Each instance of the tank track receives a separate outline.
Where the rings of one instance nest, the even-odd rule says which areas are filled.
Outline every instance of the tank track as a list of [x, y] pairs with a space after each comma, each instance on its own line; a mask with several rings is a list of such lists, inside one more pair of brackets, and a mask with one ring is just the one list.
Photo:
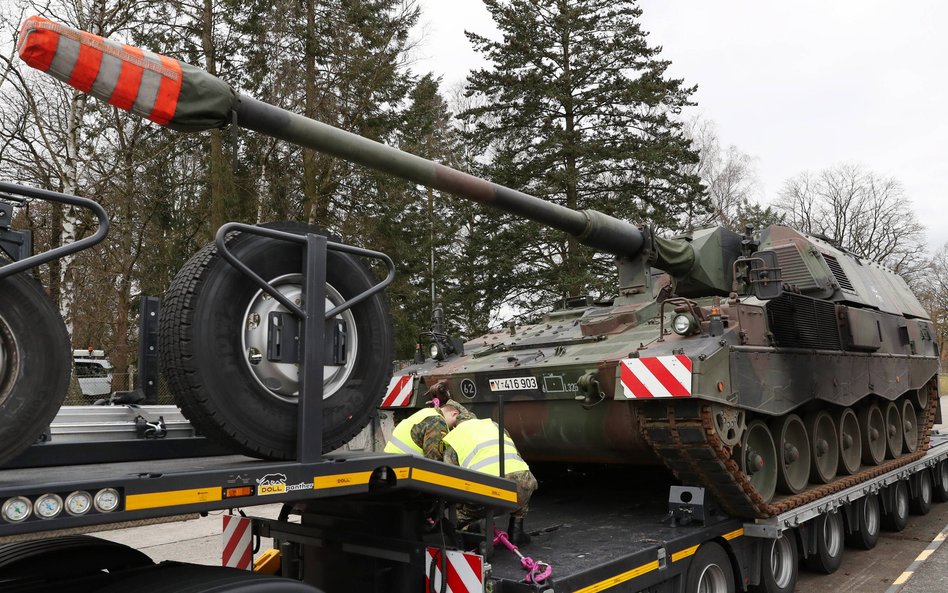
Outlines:
[[931, 383], [922, 388], [930, 390], [926, 419], [917, 450], [876, 466], [865, 467], [857, 474], [836, 477], [830, 484], [813, 485], [797, 495], [779, 496], [766, 503], [732, 457], [732, 451], [722, 443], [714, 428], [710, 403], [700, 400], [648, 402], [639, 416], [639, 427], [645, 439], [670, 470], [685, 484], [703, 486], [709, 490], [719, 505], [729, 514], [746, 518], [768, 518], [890, 471], [923, 457], [927, 451], [939, 401], [937, 390]]

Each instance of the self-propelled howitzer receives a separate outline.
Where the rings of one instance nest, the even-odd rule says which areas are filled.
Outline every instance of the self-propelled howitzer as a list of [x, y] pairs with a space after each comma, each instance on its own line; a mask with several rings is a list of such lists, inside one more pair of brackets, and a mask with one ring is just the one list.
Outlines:
[[[109, 102], [178, 130], [202, 130], [231, 123], [500, 209], [568, 233], [585, 245], [616, 255], [619, 283], [616, 298], [604, 305], [577, 298], [552, 312], [541, 322], [471, 339], [462, 347], [437, 327], [424, 334], [429, 358], [391, 379], [381, 407], [402, 412], [422, 406], [431, 394], [449, 392], [483, 416], [495, 413], [499, 396], [505, 396], [505, 425], [527, 460], [624, 463], [664, 462], [683, 482], [706, 486], [727, 511], [747, 517], [767, 516], [853, 484], [924, 454], [937, 408], [937, 351], [927, 314], [898, 275], [822, 240], [779, 225], [743, 236], [719, 227], [672, 239], [657, 237], [649, 230], [592, 210], [574, 211], [237, 94], [225, 83], [201, 70], [175, 60], [127, 48], [37, 19], [25, 23], [19, 52], [27, 62]], [[296, 376], [251, 345], [260, 314], [280, 310], [251, 295], [248, 307], [235, 309], [245, 333], [238, 366], [283, 404], [295, 397]], [[142, 87], [136, 93], [96, 74], [76, 75], [75, 53], [61, 53], [72, 43], [95, 50], [137, 75]], [[243, 437], [247, 452], [275, 456], [288, 455], [280, 445], [256, 445]], [[344, 382], [359, 370], [345, 367], [326, 376], [328, 384]], [[216, 410], [204, 410], [197, 419], [205, 422]], [[341, 400], [329, 390], [330, 407]]]

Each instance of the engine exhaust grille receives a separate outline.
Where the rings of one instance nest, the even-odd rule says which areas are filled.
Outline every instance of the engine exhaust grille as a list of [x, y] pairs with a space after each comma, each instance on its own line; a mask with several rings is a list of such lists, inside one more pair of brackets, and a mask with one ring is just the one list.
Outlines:
[[795, 294], [786, 293], [780, 297], [767, 302], [768, 321], [777, 346], [786, 347], [841, 350], [842, 345], [835, 313], [835, 307], [833, 303]]
[[841, 290], [854, 294], [858, 294], [855, 290], [852, 284], [843, 270], [841, 265], [834, 256], [824, 253], [823, 256], [834, 276]]

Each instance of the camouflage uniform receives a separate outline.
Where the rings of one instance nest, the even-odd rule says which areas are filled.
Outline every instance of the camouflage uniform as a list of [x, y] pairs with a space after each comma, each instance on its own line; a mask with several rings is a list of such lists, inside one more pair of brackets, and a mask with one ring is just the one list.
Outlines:
[[439, 415], [426, 418], [411, 428], [411, 437], [414, 443], [421, 448], [426, 458], [439, 461], [443, 459], [445, 446], [443, 442], [443, 438], [448, 432], [447, 424], [443, 416]]
[[[538, 487], [538, 483], [531, 471], [527, 470], [506, 473], [504, 477], [516, 483], [518, 508], [510, 513], [513, 518], [523, 518], [527, 513], [531, 496]], [[469, 505], [465, 504], [457, 506], [458, 522], [464, 524], [486, 517], [487, 508], [479, 505]], [[443, 460], [447, 463], [460, 466], [460, 462], [456, 452], [449, 444], [443, 444], [444, 450]], [[463, 421], [477, 418], [465, 409], [458, 417], [458, 424]], [[509, 438], [509, 433], [504, 432]]]

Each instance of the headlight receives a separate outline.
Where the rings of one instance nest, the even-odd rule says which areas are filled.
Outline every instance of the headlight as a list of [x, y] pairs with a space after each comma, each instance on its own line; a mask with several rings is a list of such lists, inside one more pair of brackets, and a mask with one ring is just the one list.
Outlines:
[[429, 347], [429, 354], [432, 359], [439, 360], [443, 360], [443, 355], [440, 346], [437, 342], [432, 342]]
[[697, 327], [696, 321], [692, 315], [688, 314], [679, 314], [673, 319], [672, 326], [674, 332], [680, 335], [689, 335], [693, 333]]

